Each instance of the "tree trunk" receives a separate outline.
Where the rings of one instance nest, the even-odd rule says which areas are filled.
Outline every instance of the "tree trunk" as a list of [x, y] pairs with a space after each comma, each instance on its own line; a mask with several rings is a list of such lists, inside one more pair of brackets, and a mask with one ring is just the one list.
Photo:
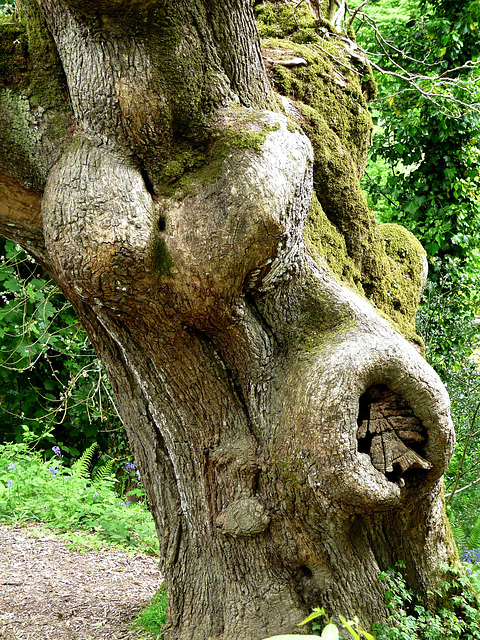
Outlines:
[[[364, 626], [385, 617], [384, 599], [378, 573], [403, 559], [409, 584], [423, 597], [438, 581], [438, 563], [456, 559], [441, 496], [442, 476], [454, 448], [448, 398], [440, 380], [414, 347], [362, 296], [338, 282], [324, 258], [305, 246], [303, 230], [312, 200], [314, 157], [309, 139], [287, 115], [265, 110], [281, 103], [269, 89], [249, 0], [101, 0], [40, 0], [22, 7], [29, 25], [28, 88], [8, 76], [1, 91], [0, 231], [23, 245], [45, 266], [71, 301], [109, 375], [152, 508], [160, 540], [162, 564], [169, 596], [166, 640], [258, 640], [272, 634], [291, 632], [313, 606], [324, 606], [330, 614], [358, 615]], [[47, 106], [32, 92], [39, 62], [32, 58], [34, 30], [54, 64], [58, 53], [75, 119], [58, 102], [66, 90], [60, 73], [55, 103]], [[346, 188], [357, 194], [359, 171], [341, 170], [351, 182]], [[53, 137], [53, 115], [63, 118], [55, 144], [46, 145]], [[353, 230], [346, 247], [352, 255], [355, 245]], [[379, 235], [370, 221], [372, 242]], [[364, 239], [357, 242], [363, 257]]]

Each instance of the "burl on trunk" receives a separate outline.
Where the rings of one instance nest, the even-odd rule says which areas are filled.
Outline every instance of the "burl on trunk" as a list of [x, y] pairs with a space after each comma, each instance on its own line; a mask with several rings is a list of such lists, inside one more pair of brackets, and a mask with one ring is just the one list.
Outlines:
[[[439, 580], [437, 563], [455, 558], [441, 494], [442, 478], [454, 444], [447, 392], [414, 345], [413, 317], [422, 286], [422, 247], [405, 231], [392, 225], [376, 226], [359, 188], [371, 127], [362, 87], [367, 61], [348, 55], [353, 44], [330, 29], [327, 52], [270, 42], [264, 62], [249, 0], [22, 0], [18, 22], [2, 28], [2, 53], [10, 63], [0, 90], [0, 231], [29, 250], [54, 278], [74, 306], [110, 378], [155, 517], [169, 599], [166, 640], [258, 640], [270, 634], [291, 632], [313, 606], [323, 605], [330, 614], [358, 615], [364, 626], [385, 616], [384, 597], [378, 574], [399, 559], [405, 563], [408, 583], [423, 596]], [[334, 3], [314, 3], [318, 20], [332, 18]], [[294, 53], [306, 62], [293, 69], [281, 64]], [[300, 102], [287, 87], [309, 84]], [[284, 94], [283, 100], [270, 89], [269, 75]], [[334, 62], [340, 58], [344, 62], [341, 83]]]

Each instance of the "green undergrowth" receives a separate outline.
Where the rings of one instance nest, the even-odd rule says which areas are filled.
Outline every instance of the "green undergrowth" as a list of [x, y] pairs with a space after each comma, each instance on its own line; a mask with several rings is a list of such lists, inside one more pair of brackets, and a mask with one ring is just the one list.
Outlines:
[[[74, 548], [90, 549], [108, 545], [114, 545], [152, 555], [158, 554], [158, 542], [153, 519], [146, 506], [144, 490], [137, 481], [137, 487], [125, 493], [114, 473], [114, 463], [110, 460], [99, 466], [92, 473], [91, 468], [96, 445], [92, 445], [70, 467], [65, 463], [59, 448], [54, 446], [56, 455], [48, 460], [40, 453], [33, 450], [23, 443], [0, 444], [0, 521], [7, 524], [42, 523], [59, 533], [67, 534]], [[131, 469], [134, 475], [134, 463], [128, 463]]]
[[162, 636], [161, 630], [166, 621], [167, 595], [165, 583], [162, 583], [162, 585], [145, 609], [139, 615], [133, 625], [132, 629], [141, 629], [150, 636], [152, 640], [160, 640]]
[[[323, 607], [317, 607], [299, 626], [310, 624], [313, 635], [301, 636], [308, 639], [319, 637], [325, 640], [375, 640], [476, 640], [480, 638], [480, 601], [476, 583], [470, 579], [463, 567], [441, 566], [443, 577], [436, 589], [428, 594], [431, 601], [436, 600], [436, 606], [427, 607], [423, 601], [409, 588], [402, 573], [406, 566], [401, 562], [397, 562], [395, 567], [381, 573], [379, 579], [385, 588], [385, 601], [388, 614], [386, 623], [373, 625], [373, 631], [367, 631], [361, 627], [357, 616], [349, 620], [337, 612], [334, 617], [327, 616]], [[271, 636], [264, 640], [294, 640], [297, 634]]]
[[437, 610], [432, 612], [408, 587], [402, 573], [404, 567], [403, 563], [397, 563], [396, 568], [382, 573], [380, 577], [385, 586], [385, 598], [389, 613], [387, 623], [376, 626], [376, 636], [378, 640], [476, 640], [480, 638], [480, 601], [477, 589], [469, 578], [463, 567], [442, 566], [444, 577], [435, 591], [429, 594], [437, 599]]

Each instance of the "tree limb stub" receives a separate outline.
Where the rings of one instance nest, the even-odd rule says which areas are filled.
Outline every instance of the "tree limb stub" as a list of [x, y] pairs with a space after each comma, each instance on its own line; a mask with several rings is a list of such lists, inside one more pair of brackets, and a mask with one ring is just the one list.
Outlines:
[[32, 190], [27, 189], [17, 180], [8, 174], [0, 172], [0, 220], [5, 220], [4, 224], [9, 224], [7, 220], [11, 220], [11, 226], [20, 225], [26, 225], [41, 230], [42, 226], [41, 205], [42, 195]]

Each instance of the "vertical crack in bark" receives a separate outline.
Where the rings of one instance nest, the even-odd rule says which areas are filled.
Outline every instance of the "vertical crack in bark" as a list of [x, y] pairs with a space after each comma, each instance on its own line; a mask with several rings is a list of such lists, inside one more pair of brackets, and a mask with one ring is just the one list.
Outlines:
[[359, 403], [358, 426], [357, 436], [358, 442], [358, 448], [360, 452], [369, 454], [374, 467], [386, 476], [389, 481], [396, 482], [402, 487], [405, 483], [405, 474], [413, 469], [427, 470], [433, 467], [425, 458], [423, 450], [427, 440], [427, 432], [421, 421], [416, 417], [412, 409], [403, 398], [394, 393], [385, 385], [376, 385], [369, 388], [361, 397]]

